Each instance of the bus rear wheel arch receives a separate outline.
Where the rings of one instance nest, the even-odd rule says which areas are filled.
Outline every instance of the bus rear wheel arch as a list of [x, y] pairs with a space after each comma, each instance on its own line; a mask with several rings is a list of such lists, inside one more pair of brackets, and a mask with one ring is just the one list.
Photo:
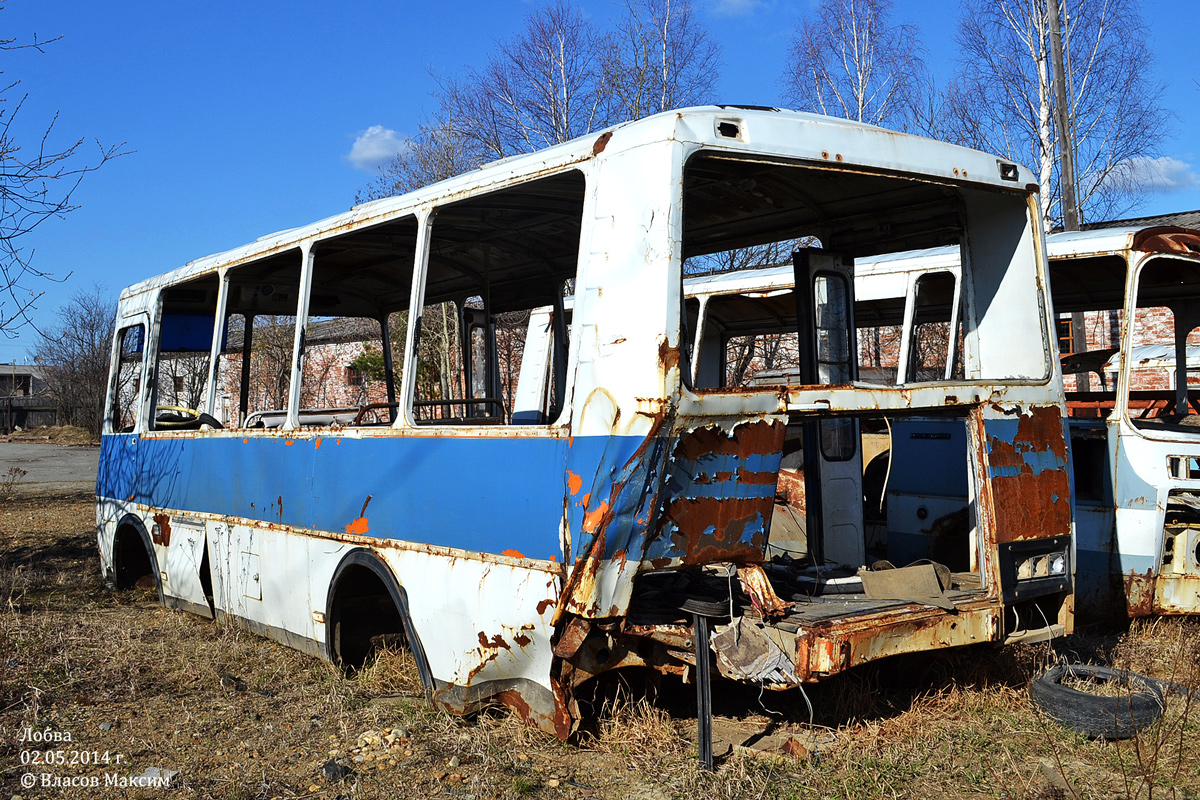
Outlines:
[[368, 550], [361, 549], [350, 552], [338, 566], [331, 581], [326, 604], [327, 654], [331, 661], [351, 670], [359, 669], [366, 663], [375, 649], [402, 641], [411, 651], [421, 681], [428, 695], [432, 692], [433, 682], [425, 654], [411, 622], [406, 593], [387, 566], [377, 555]]

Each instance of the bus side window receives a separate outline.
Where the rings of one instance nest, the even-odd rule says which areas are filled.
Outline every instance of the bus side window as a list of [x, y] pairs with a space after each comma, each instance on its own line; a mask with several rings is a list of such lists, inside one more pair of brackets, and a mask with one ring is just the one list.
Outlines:
[[[561, 410], [566, 376], [567, 331], [563, 301], [577, 268], [585, 182], [580, 172], [568, 172], [444, 206], [434, 215], [424, 301], [418, 325], [417, 352], [409, 355], [409, 364], [415, 371], [415, 395], [411, 415], [418, 424], [542, 424], [554, 421]], [[527, 348], [532, 356], [547, 359], [547, 384], [542, 407], [527, 408], [518, 398], [518, 385]], [[549, 353], [536, 353], [543, 342], [526, 342], [532, 316], [549, 306]]]
[[349, 425], [384, 426], [395, 421], [397, 414], [397, 391], [401, 377], [418, 228], [416, 218], [410, 214], [315, 243], [300, 385], [299, 425], [318, 427]]
[[243, 349], [246, 326], [246, 318], [244, 314], [232, 313], [225, 316], [217, 375], [217, 389], [215, 410], [213, 414], [228, 428], [239, 428], [243, 419], [240, 403], [243, 368]]
[[228, 295], [224, 338], [218, 382], [220, 393], [226, 397], [229, 410], [222, 422], [228, 427], [280, 427], [285, 423], [291, 378], [302, 261], [299, 249], [292, 249], [231, 269], [228, 274]]
[[119, 335], [119, 350], [118, 361], [110, 384], [109, 419], [111, 431], [115, 433], [132, 432], [135, 428], [138, 413], [145, 342], [145, 327], [139, 324], [123, 328]]
[[219, 284], [218, 276], [214, 274], [167, 289], [164, 296], [154, 374], [152, 430], [199, 429], [200, 415], [210, 410], [204, 408], [207, 391], [210, 358]]
[[961, 313], [956, 313], [956, 296], [957, 280], [953, 272], [940, 271], [921, 275], [916, 282], [913, 327], [909, 343], [908, 382], [936, 381], [946, 379], [963, 380]]

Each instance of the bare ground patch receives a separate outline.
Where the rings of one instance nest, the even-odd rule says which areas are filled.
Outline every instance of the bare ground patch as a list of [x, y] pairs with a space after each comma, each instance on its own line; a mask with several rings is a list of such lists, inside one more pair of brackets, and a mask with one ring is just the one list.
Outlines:
[[[523, 725], [501, 709], [462, 720], [428, 708], [406, 650], [387, 650], [356, 676], [239, 629], [159, 607], [153, 592], [113, 593], [100, 584], [90, 495], [52, 498], [13, 498], [0, 507], [0, 792], [4, 797], [373, 798], [599, 798], [1004, 797], [1200, 797], [1200, 715], [1188, 698], [1171, 698], [1162, 722], [1127, 743], [1091, 742], [1041, 717], [1028, 698], [1027, 683], [1042, 667], [1062, 657], [1093, 659], [1196, 687], [1200, 629], [1194, 622], [1160, 619], [1114, 634], [1072, 637], [1054, 647], [976, 648], [929, 657], [887, 660], [806, 689], [813, 716], [800, 692], [718, 691], [717, 729], [752, 746], [732, 750], [713, 775], [696, 771], [692, 687], [664, 683], [648, 703], [638, 681], [610, 686], [592, 701], [600, 719], [579, 741], [565, 744]], [[179, 771], [172, 789], [104, 787], [105, 775], [139, 775], [149, 766]], [[109, 755], [108, 764], [29, 765], [30, 753], [47, 751]], [[793, 739], [795, 757], [753, 755], [753, 738]], [[25, 729], [69, 733], [72, 741], [22, 744], [17, 740]], [[97, 778], [101, 788], [41, 786], [41, 774], [78, 781]], [[322, 769], [331, 759], [350, 769], [344, 774]], [[25, 774], [39, 776], [32, 790], [20, 785]]]

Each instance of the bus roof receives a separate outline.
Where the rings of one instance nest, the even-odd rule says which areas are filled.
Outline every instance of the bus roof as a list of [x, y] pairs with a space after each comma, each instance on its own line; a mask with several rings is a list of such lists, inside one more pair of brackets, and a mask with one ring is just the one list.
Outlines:
[[334, 235], [487, 190], [555, 173], [595, 158], [605, 158], [646, 145], [674, 140], [711, 152], [789, 158], [844, 167], [863, 167], [931, 177], [954, 183], [1029, 191], [1033, 178], [1030, 171], [981, 152], [909, 134], [898, 133], [852, 121], [793, 111], [735, 106], [707, 106], [670, 111], [598, 131], [534, 153], [507, 158], [406, 194], [367, 202], [342, 213], [305, 225], [268, 234], [240, 247], [196, 259], [175, 270], [130, 286], [122, 294], [123, 298], [222, 268], [293, 249], [306, 241]]

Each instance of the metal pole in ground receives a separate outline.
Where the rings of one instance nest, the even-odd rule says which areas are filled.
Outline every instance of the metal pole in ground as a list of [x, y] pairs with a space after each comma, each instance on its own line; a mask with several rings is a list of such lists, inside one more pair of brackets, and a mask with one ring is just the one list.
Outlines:
[[709, 645], [709, 635], [706, 619], [698, 614], [693, 614], [693, 636], [696, 667], [696, 680], [699, 760], [701, 768], [707, 771], [713, 771], [711, 686], [711, 653]]

